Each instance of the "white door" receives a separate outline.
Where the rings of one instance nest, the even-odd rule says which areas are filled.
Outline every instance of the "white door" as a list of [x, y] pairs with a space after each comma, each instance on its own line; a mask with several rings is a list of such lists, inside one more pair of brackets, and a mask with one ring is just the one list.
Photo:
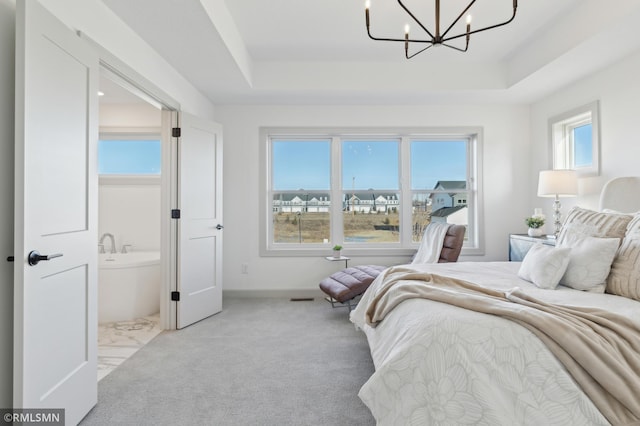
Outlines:
[[[16, 64], [15, 227], [14, 334], [14, 408], [64, 408], [67, 424], [77, 424], [97, 402], [97, 268], [97, 177], [96, 173], [98, 58], [77, 36], [34, 0], [16, 0]], [[43, 257], [39, 263], [35, 251]]]
[[221, 126], [180, 112], [180, 122], [181, 134], [178, 144], [178, 199], [180, 214], [178, 229], [178, 283], [179, 299], [177, 307], [177, 328], [182, 328], [221, 311], [222, 307], [222, 137]]

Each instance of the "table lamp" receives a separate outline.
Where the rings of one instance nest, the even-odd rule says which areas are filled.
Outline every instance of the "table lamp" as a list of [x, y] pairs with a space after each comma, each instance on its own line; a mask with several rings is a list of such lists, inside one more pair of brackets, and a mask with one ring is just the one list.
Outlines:
[[550, 170], [540, 171], [539, 175], [538, 192], [538, 197], [555, 197], [554, 206], [554, 236], [557, 237], [560, 231], [562, 225], [560, 212], [561, 206], [559, 197], [570, 197], [577, 196], [578, 192], [577, 175], [575, 170], [562, 170]]

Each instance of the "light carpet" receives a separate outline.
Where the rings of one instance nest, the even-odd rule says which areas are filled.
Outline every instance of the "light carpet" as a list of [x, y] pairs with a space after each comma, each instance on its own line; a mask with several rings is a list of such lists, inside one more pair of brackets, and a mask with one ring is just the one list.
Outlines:
[[324, 425], [372, 425], [376, 422], [356, 394], [374, 370], [365, 336], [349, 322], [346, 308], [333, 309], [323, 300], [293, 302], [285, 299], [268, 299], [226, 298], [222, 312], [180, 331], [165, 331], [98, 383], [98, 405], [83, 420], [82, 425]]

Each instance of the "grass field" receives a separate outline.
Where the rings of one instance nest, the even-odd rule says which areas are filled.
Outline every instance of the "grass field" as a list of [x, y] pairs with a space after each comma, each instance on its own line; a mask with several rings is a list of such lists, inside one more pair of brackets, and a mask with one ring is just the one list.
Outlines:
[[[279, 243], [322, 243], [325, 239], [330, 240], [330, 213], [303, 213], [299, 215], [295, 213], [279, 213], [274, 216], [274, 242]], [[400, 237], [397, 230], [399, 225], [399, 213], [381, 214], [344, 213], [343, 218], [345, 242], [398, 242]], [[430, 221], [430, 212], [415, 213], [413, 219], [416, 231], [413, 241], [418, 241], [424, 228]], [[390, 228], [388, 229], [376, 229], [376, 226]]]

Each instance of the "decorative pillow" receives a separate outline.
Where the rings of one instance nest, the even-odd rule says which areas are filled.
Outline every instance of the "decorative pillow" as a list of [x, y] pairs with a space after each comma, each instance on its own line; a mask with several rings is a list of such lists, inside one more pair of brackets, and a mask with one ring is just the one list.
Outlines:
[[527, 253], [517, 275], [521, 278], [531, 282], [537, 286], [544, 289], [555, 289], [566, 270], [570, 259], [570, 248], [556, 248], [542, 244], [534, 244]]
[[585, 290], [603, 293], [605, 289], [605, 284], [611, 268], [612, 263], [618, 249], [620, 242], [620, 238], [608, 238], [586, 237], [582, 235], [574, 233], [567, 233], [564, 240], [558, 243], [558, 248], [571, 248], [569, 264], [566, 271], [560, 281], [560, 284], [580, 290]]
[[618, 238], [621, 240], [625, 235], [627, 226], [632, 218], [630, 215], [618, 213], [606, 213], [598, 212], [578, 207], [574, 207], [569, 211], [559, 234], [557, 244], [562, 246], [569, 233], [595, 237], [610, 238]]
[[637, 214], [628, 225], [626, 234], [614, 260], [612, 265], [610, 274], [607, 281], [606, 291], [613, 294], [638, 300], [640, 300], [640, 214]]
[[616, 214], [623, 214], [633, 216], [639, 214], [640, 214], [640, 212], [630, 212], [632, 213], [625, 212], [621, 212], [616, 210], [610, 209], [603, 209], [602, 211], [603, 213]]

